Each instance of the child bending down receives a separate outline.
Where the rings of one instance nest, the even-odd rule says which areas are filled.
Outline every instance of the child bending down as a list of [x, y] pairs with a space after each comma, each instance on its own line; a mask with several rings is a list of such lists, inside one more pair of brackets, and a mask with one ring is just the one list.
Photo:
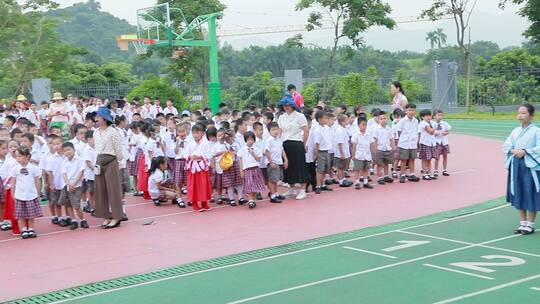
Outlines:
[[173, 204], [179, 204], [180, 191], [176, 190], [174, 183], [170, 180], [165, 179], [165, 173], [168, 169], [168, 165], [166, 159], [162, 156], [158, 156], [152, 160], [151, 166], [149, 172], [150, 176], [148, 182], [148, 191], [153, 202], [155, 206], [161, 206], [161, 203], [166, 201], [171, 200]]

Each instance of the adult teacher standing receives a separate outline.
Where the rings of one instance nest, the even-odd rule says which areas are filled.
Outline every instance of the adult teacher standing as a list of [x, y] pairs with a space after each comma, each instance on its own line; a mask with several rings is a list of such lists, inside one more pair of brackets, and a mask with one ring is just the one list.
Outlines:
[[401, 109], [399, 110], [405, 111], [405, 107], [408, 103], [408, 101], [405, 95], [404, 91], [400, 82], [396, 81], [393, 81], [391, 85], [391, 93], [393, 97], [392, 101], [392, 105], [391, 107], [393, 112], [396, 109]]
[[95, 184], [95, 216], [106, 220], [102, 223], [102, 228], [107, 229], [114, 228], [119, 226], [123, 217], [122, 198], [122, 191], [119, 167], [119, 161], [123, 159], [122, 146], [122, 138], [120, 132], [113, 125], [113, 119], [110, 110], [106, 107], [100, 107], [97, 111], [96, 121], [99, 128], [94, 133], [94, 139], [95, 149], [97, 154]]
[[283, 147], [288, 159], [288, 166], [284, 171], [284, 182], [291, 186], [290, 190], [286, 193], [286, 196], [295, 196], [298, 201], [306, 198], [305, 185], [308, 178], [308, 174], [305, 155], [306, 151], [306, 145], [309, 133], [307, 120], [304, 115], [296, 110], [296, 104], [291, 95], [287, 93], [278, 104], [283, 108], [284, 113], [279, 116], [278, 124], [282, 131], [282, 135]]
[[503, 145], [503, 149], [505, 156], [505, 164], [509, 172], [507, 187], [507, 201], [513, 205], [519, 211], [520, 219], [520, 224], [514, 233], [526, 235], [534, 233], [535, 229], [535, 220], [537, 213], [540, 209], [540, 129], [532, 123], [534, 115], [535, 107], [527, 103], [519, 106], [517, 117], [521, 124], [521, 126], [514, 129]]

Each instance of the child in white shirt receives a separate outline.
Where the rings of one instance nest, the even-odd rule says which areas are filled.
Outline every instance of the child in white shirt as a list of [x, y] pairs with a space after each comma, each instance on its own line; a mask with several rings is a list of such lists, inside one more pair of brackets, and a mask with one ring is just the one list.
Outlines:
[[268, 138], [265, 146], [264, 153], [268, 161], [268, 185], [271, 196], [271, 203], [280, 203], [286, 198], [277, 193], [277, 183], [283, 179], [283, 170], [288, 167], [288, 160], [283, 147], [283, 143], [279, 137], [280, 130], [277, 122], [273, 122], [268, 125], [269, 133], [269, 138]]
[[443, 167], [442, 176], [450, 176], [449, 172], [447, 171], [448, 155], [450, 152], [448, 137], [449, 131], [453, 128], [447, 122], [443, 120], [443, 112], [440, 110], [435, 110], [435, 120], [433, 123], [435, 124], [435, 128], [438, 133], [435, 137], [436, 143], [436, 153], [435, 168], [434, 175], [437, 176], [438, 174], [440, 159], [442, 155], [443, 161]]
[[84, 169], [84, 163], [82, 159], [75, 155], [75, 150], [74, 146], [71, 142], [67, 142], [62, 145], [62, 149], [64, 156], [60, 172], [62, 180], [59, 200], [59, 204], [65, 206], [68, 217], [72, 218], [70, 225], [70, 230], [78, 229], [79, 225], [74, 215], [74, 210], [81, 222], [81, 227], [86, 229], [90, 227], [84, 217], [84, 214], [81, 207], [82, 188]]
[[243, 180], [244, 192], [247, 193], [249, 199], [248, 204], [249, 208], [256, 208], [256, 193], [261, 193], [265, 191], [266, 187], [264, 183], [264, 178], [259, 167], [260, 158], [262, 157], [261, 151], [255, 146], [256, 136], [252, 131], [249, 131], [244, 134], [245, 144], [238, 153], [241, 177]]
[[155, 206], [161, 206], [161, 202], [165, 202], [171, 199], [173, 204], [178, 204], [178, 198], [180, 193], [175, 189], [174, 185], [170, 179], [166, 179], [165, 173], [168, 169], [166, 159], [162, 156], [158, 156], [152, 160], [152, 163], [149, 172], [150, 175], [148, 181], [148, 191], [153, 202]]
[[374, 129], [374, 137], [376, 140], [376, 148], [377, 146], [376, 159], [379, 179], [378, 180], [378, 184], [383, 185], [387, 183], [393, 183], [393, 178], [389, 174], [389, 165], [393, 164], [393, 152], [395, 148], [394, 134], [392, 129], [387, 125], [388, 119], [386, 112], [380, 110], [378, 120], [380, 127]]
[[348, 122], [348, 117], [343, 114], [339, 114], [337, 120], [338, 124], [335, 128], [334, 139], [335, 144], [334, 147], [334, 164], [337, 170], [337, 176], [340, 187], [350, 187], [353, 183], [345, 178], [344, 173], [349, 167], [350, 159], [350, 154], [349, 135], [347, 130]]
[[97, 153], [94, 147], [93, 131], [89, 130], [86, 135], [87, 146], [83, 154], [83, 159], [85, 163], [84, 170], [83, 193], [83, 197], [87, 197], [87, 204], [83, 207], [83, 211], [91, 213], [94, 208], [94, 183], [95, 179], [94, 168], [96, 164], [97, 158]]
[[357, 181], [355, 185], [355, 189], [359, 190], [362, 186], [367, 189], [374, 189], [369, 183], [368, 173], [371, 167], [372, 155], [375, 148], [373, 135], [367, 131], [367, 120], [363, 117], [358, 117], [357, 121], [358, 127], [352, 137], [351, 141], [353, 145], [352, 151], [354, 163], [354, 170], [356, 173]]
[[423, 180], [433, 180], [438, 178], [431, 172], [431, 163], [432, 159], [436, 159], [435, 142], [435, 137], [436, 131], [431, 123], [432, 114], [430, 110], [423, 110], [420, 112], [420, 116], [422, 119], [418, 127], [418, 131], [420, 135], [419, 140], [419, 157], [422, 162]]

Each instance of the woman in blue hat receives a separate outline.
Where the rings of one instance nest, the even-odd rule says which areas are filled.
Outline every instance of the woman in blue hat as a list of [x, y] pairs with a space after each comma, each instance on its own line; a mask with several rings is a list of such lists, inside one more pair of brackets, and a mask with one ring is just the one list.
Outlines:
[[100, 107], [97, 111], [96, 121], [99, 128], [94, 133], [94, 141], [97, 158], [95, 172], [95, 217], [106, 219], [101, 226], [105, 229], [114, 228], [119, 226], [123, 217], [122, 200], [122, 191], [119, 166], [119, 161], [123, 160], [122, 143], [122, 137], [118, 129], [113, 126], [113, 119], [110, 110], [106, 107]]
[[283, 147], [288, 159], [289, 163], [288, 167], [284, 171], [284, 182], [292, 186], [285, 196], [296, 196], [297, 200], [306, 199], [305, 185], [307, 181], [308, 177], [305, 154], [306, 152], [306, 145], [309, 134], [307, 119], [303, 114], [297, 111], [296, 103], [290, 94], [286, 93], [279, 103], [279, 106], [283, 108], [284, 113], [279, 116], [278, 124], [282, 131], [282, 135]]

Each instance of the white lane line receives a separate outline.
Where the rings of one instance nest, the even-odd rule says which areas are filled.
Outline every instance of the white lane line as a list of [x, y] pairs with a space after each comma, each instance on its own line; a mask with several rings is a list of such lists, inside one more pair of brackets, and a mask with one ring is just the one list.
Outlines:
[[[435, 239], [451, 242], [467, 245], [475, 244], [468, 242], [462, 241], [446, 238], [435, 236], [424, 234], [407, 231], [401, 230], [399, 230], [395, 232], [418, 236]], [[479, 246], [478, 247], [508, 252], [515, 253], [523, 255], [536, 257], [540, 258], [540, 254], [536, 254], [532, 253], [509, 249], [495, 246], [483, 245]]]
[[[391, 230], [393, 231], [388, 231], [355, 238], [347, 240], [335, 242], [323, 245], [313, 247], [267, 257], [252, 260], [229, 265], [222, 266], [195, 272], [168, 277], [151, 281], [103, 291], [59, 301], [52, 303], [61, 303], [95, 296], [132, 288], [143, 286], [170, 280], [182, 277], [186, 277], [208, 272], [230, 268], [258, 262], [296, 254], [346, 243], [378, 236], [394, 233], [398, 230]], [[489, 212], [511, 206], [508, 204], [507, 204], [476, 212], [428, 223], [420, 224], [402, 228], [403, 229], [410, 229], [452, 221], [472, 216]]]
[[396, 259], [397, 257], [389, 255], [379, 253], [362, 249], [347, 246], [343, 246], [342, 248], [355, 251], [366, 253], [368, 254], [380, 256], [393, 259]]
[[540, 291], [540, 288], [538, 287], [531, 287], [530, 289], [537, 291]]
[[486, 244], [520, 236], [521, 235], [512, 235], [480, 243], [457, 248], [436, 253], [403, 261], [356, 272], [321, 280], [308, 283], [263, 294], [227, 303], [228, 304], [236, 304], [243, 303], [267, 297], [285, 293], [291, 291], [297, 290], [321, 284], [353, 277], [364, 274], [386, 269], [423, 260], [464, 250]]
[[454, 302], [473, 297], [479, 295], [488, 293], [519, 284], [540, 278], [540, 274], [537, 274], [532, 276], [502, 284], [489, 288], [484, 289], [474, 292], [466, 294], [452, 298], [441, 301], [436, 302], [433, 304], [445, 304]]
[[438, 269], [441, 270], [457, 273], [470, 276], [476, 277], [489, 280], [493, 280], [494, 278], [476, 274], [468, 272], [457, 270], [445, 267], [435, 265], [431, 264], [422, 264], [425, 266]]

